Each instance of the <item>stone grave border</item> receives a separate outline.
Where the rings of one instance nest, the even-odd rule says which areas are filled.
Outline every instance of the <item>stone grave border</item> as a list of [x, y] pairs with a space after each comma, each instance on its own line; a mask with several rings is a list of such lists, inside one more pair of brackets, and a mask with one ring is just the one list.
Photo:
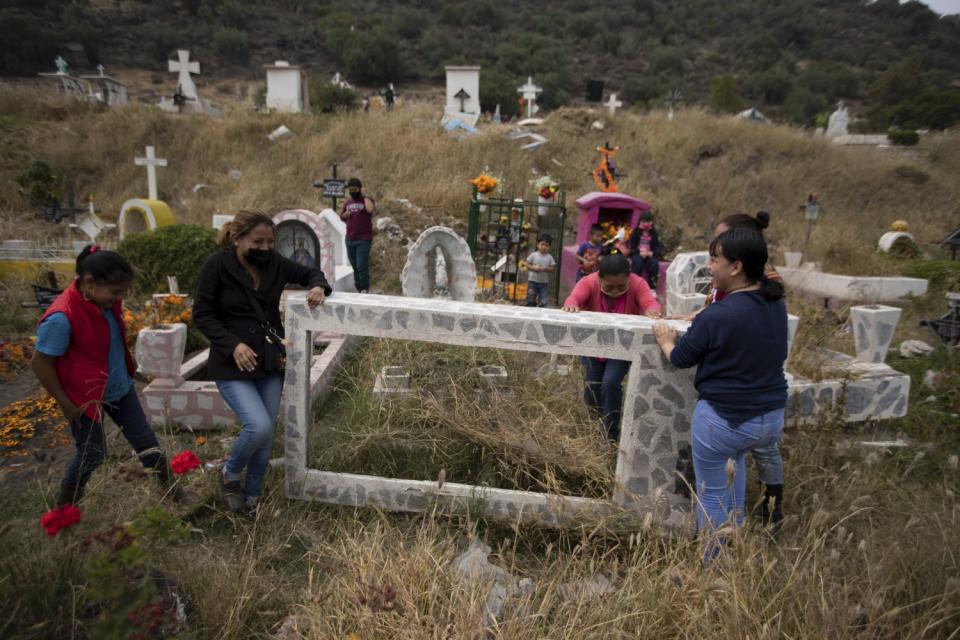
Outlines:
[[[288, 498], [355, 506], [374, 506], [395, 511], [425, 511], [434, 503], [462, 509], [474, 503], [486, 517], [558, 527], [594, 521], [599, 517], [627, 512], [642, 516], [648, 513], [668, 530], [685, 526], [690, 502], [674, 493], [674, 472], [678, 446], [689, 441], [690, 417], [694, 406], [693, 370], [676, 370], [664, 359], [652, 333], [653, 320], [644, 317], [583, 312], [574, 314], [554, 310], [378, 295], [334, 293], [322, 306], [309, 310], [303, 293], [287, 297], [285, 315], [288, 357], [285, 386], [285, 485]], [[626, 381], [620, 444], [612, 500], [606, 500], [511, 490], [454, 483], [443, 483], [334, 472], [308, 468], [307, 453], [312, 404], [308, 386], [311, 358], [305, 357], [314, 332], [430, 342], [463, 346], [625, 359], [634, 362]], [[673, 324], [682, 332], [687, 324], [678, 322]]]

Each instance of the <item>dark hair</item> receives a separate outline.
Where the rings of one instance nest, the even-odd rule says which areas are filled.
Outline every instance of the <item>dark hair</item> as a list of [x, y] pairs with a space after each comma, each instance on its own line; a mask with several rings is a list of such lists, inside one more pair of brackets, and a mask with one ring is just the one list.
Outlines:
[[649, 210], [641, 213], [640, 218], [639, 216], [639, 221], [653, 221], [654, 217], [653, 212]]
[[717, 236], [710, 244], [709, 252], [712, 257], [722, 256], [730, 262], [740, 261], [743, 266], [744, 274], [751, 283], [757, 283], [761, 284], [760, 293], [769, 300], [777, 300], [783, 297], [784, 291], [782, 283], [770, 280], [765, 276], [765, 268], [768, 261], [768, 250], [763, 236], [758, 230], [742, 227], [735, 227]]
[[630, 264], [626, 257], [619, 253], [606, 255], [599, 260], [599, 277], [625, 275], [630, 273]]
[[346, 184], [346, 188], [355, 187], [362, 189], [362, 183], [360, 179], [355, 177], [353, 177], [348, 180]]
[[552, 244], [552, 236], [548, 234], [541, 234], [538, 239], [538, 243], [541, 242], [545, 242], [548, 244]]
[[770, 215], [764, 211], [758, 211], [756, 215], [754, 216], [741, 212], [730, 215], [721, 220], [721, 224], [727, 225], [730, 229], [737, 228], [748, 228], [761, 232], [769, 226], [770, 220]]
[[599, 232], [603, 232], [603, 227], [599, 224], [595, 224], [591, 225], [590, 230], [591, 235], [599, 231]]
[[232, 221], [223, 225], [217, 240], [218, 244], [223, 248], [229, 248], [234, 241], [234, 237], [239, 238], [244, 236], [251, 232], [254, 228], [260, 225], [265, 225], [273, 229], [275, 225], [271, 217], [263, 211], [255, 210], [240, 210], [235, 215]]
[[112, 285], [117, 285], [129, 283], [134, 279], [134, 272], [129, 262], [115, 251], [103, 250], [96, 245], [87, 245], [76, 258], [76, 273], [79, 278], [89, 274], [96, 283]]

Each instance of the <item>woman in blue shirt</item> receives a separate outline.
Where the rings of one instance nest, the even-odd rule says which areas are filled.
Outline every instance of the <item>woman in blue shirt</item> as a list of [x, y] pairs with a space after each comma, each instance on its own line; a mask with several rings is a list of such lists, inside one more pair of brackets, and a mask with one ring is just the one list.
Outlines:
[[[692, 419], [692, 445], [698, 497], [697, 522], [699, 533], [704, 534], [731, 522], [737, 527], [743, 523], [746, 479], [745, 454], [753, 448], [771, 446], [782, 437], [788, 386], [782, 368], [787, 355], [787, 321], [782, 284], [768, 279], [764, 273], [768, 252], [763, 236], [754, 229], [734, 228], [720, 235], [711, 243], [709, 269], [718, 287], [727, 293], [726, 298], [705, 308], [695, 319], [684, 336], [678, 339], [675, 331], [663, 322], [654, 326], [655, 335], [665, 355], [677, 368], [698, 367], [695, 382], [699, 397]], [[726, 468], [729, 460], [735, 461], [736, 475], [732, 484], [728, 482]], [[715, 539], [706, 552], [709, 559], [719, 551], [719, 540]]]

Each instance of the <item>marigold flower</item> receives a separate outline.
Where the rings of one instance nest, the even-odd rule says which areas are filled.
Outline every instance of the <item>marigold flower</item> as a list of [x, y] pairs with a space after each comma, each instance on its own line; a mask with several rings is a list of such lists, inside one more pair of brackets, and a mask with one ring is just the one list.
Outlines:
[[45, 528], [48, 536], [56, 536], [61, 530], [69, 528], [81, 521], [82, 517], [82, 512], [73, 505], [68, 503], [60, 507], [50, 510], [41, 516], [40, 521], [41, 526]]
[[201, 462], [194, 452], [187, 450], [177, 455], [171, 459], [170, 464], [171, 468], [176, 475], [181, 475], [199, 467]]

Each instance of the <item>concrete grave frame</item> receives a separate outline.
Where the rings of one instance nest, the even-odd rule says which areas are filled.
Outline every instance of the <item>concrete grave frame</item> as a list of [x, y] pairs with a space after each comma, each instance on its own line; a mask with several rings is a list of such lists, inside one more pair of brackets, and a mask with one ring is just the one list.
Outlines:
[[476, 268], [468, 244], [451, 229], [441, 226], [434, 226], [423, 231], [413, 245], [409, 248], [407, 258], [401, 274], [403, 293], [408, 297], [427, 298], [432, 297], [437, 278], [435, 271], [437, 248], [442, 252], [447, 271], [447, 284], [452, 300], [472, 302], [475, 297], [477, 277]]
[[[694, 405], [693, 370], [677, 371], [663, 357], [652, 333], [653, 320], [644, 317], [593, 313], [570, 314], [552, 310], [418, 298], [334, 293], [321, 307], [309, 310], [303, 293], [287, 297], [285, 312], [288, 357], [285, 390], [285, 448], [286, 494], [291, 498], [354, 506], [371, 505], [397, 511], [423, 511], [434, 501], [461, 508], [476, 501], [486, 516], [499, 519], [528, 521], [550, 526], [566, 526], [625, 511], [642, 515], [649, 513], [666, 528], [683, 527], [690, 502], [673, 494], [677, 446], [689, 441], [690, 419]], [[312, 415], [308, 381], [310, 358], [305, 358], [314, 332], [331, 332], [357, 336], [413, 340], [463, 346], [617, 358], [634, 362], [626, 381], [621, 440], [611, 501], [448, 483], [397, 479], [311, 469], [307, 465], [308, 432]], [[673, 323], [681, 332], [688, 325]]]

